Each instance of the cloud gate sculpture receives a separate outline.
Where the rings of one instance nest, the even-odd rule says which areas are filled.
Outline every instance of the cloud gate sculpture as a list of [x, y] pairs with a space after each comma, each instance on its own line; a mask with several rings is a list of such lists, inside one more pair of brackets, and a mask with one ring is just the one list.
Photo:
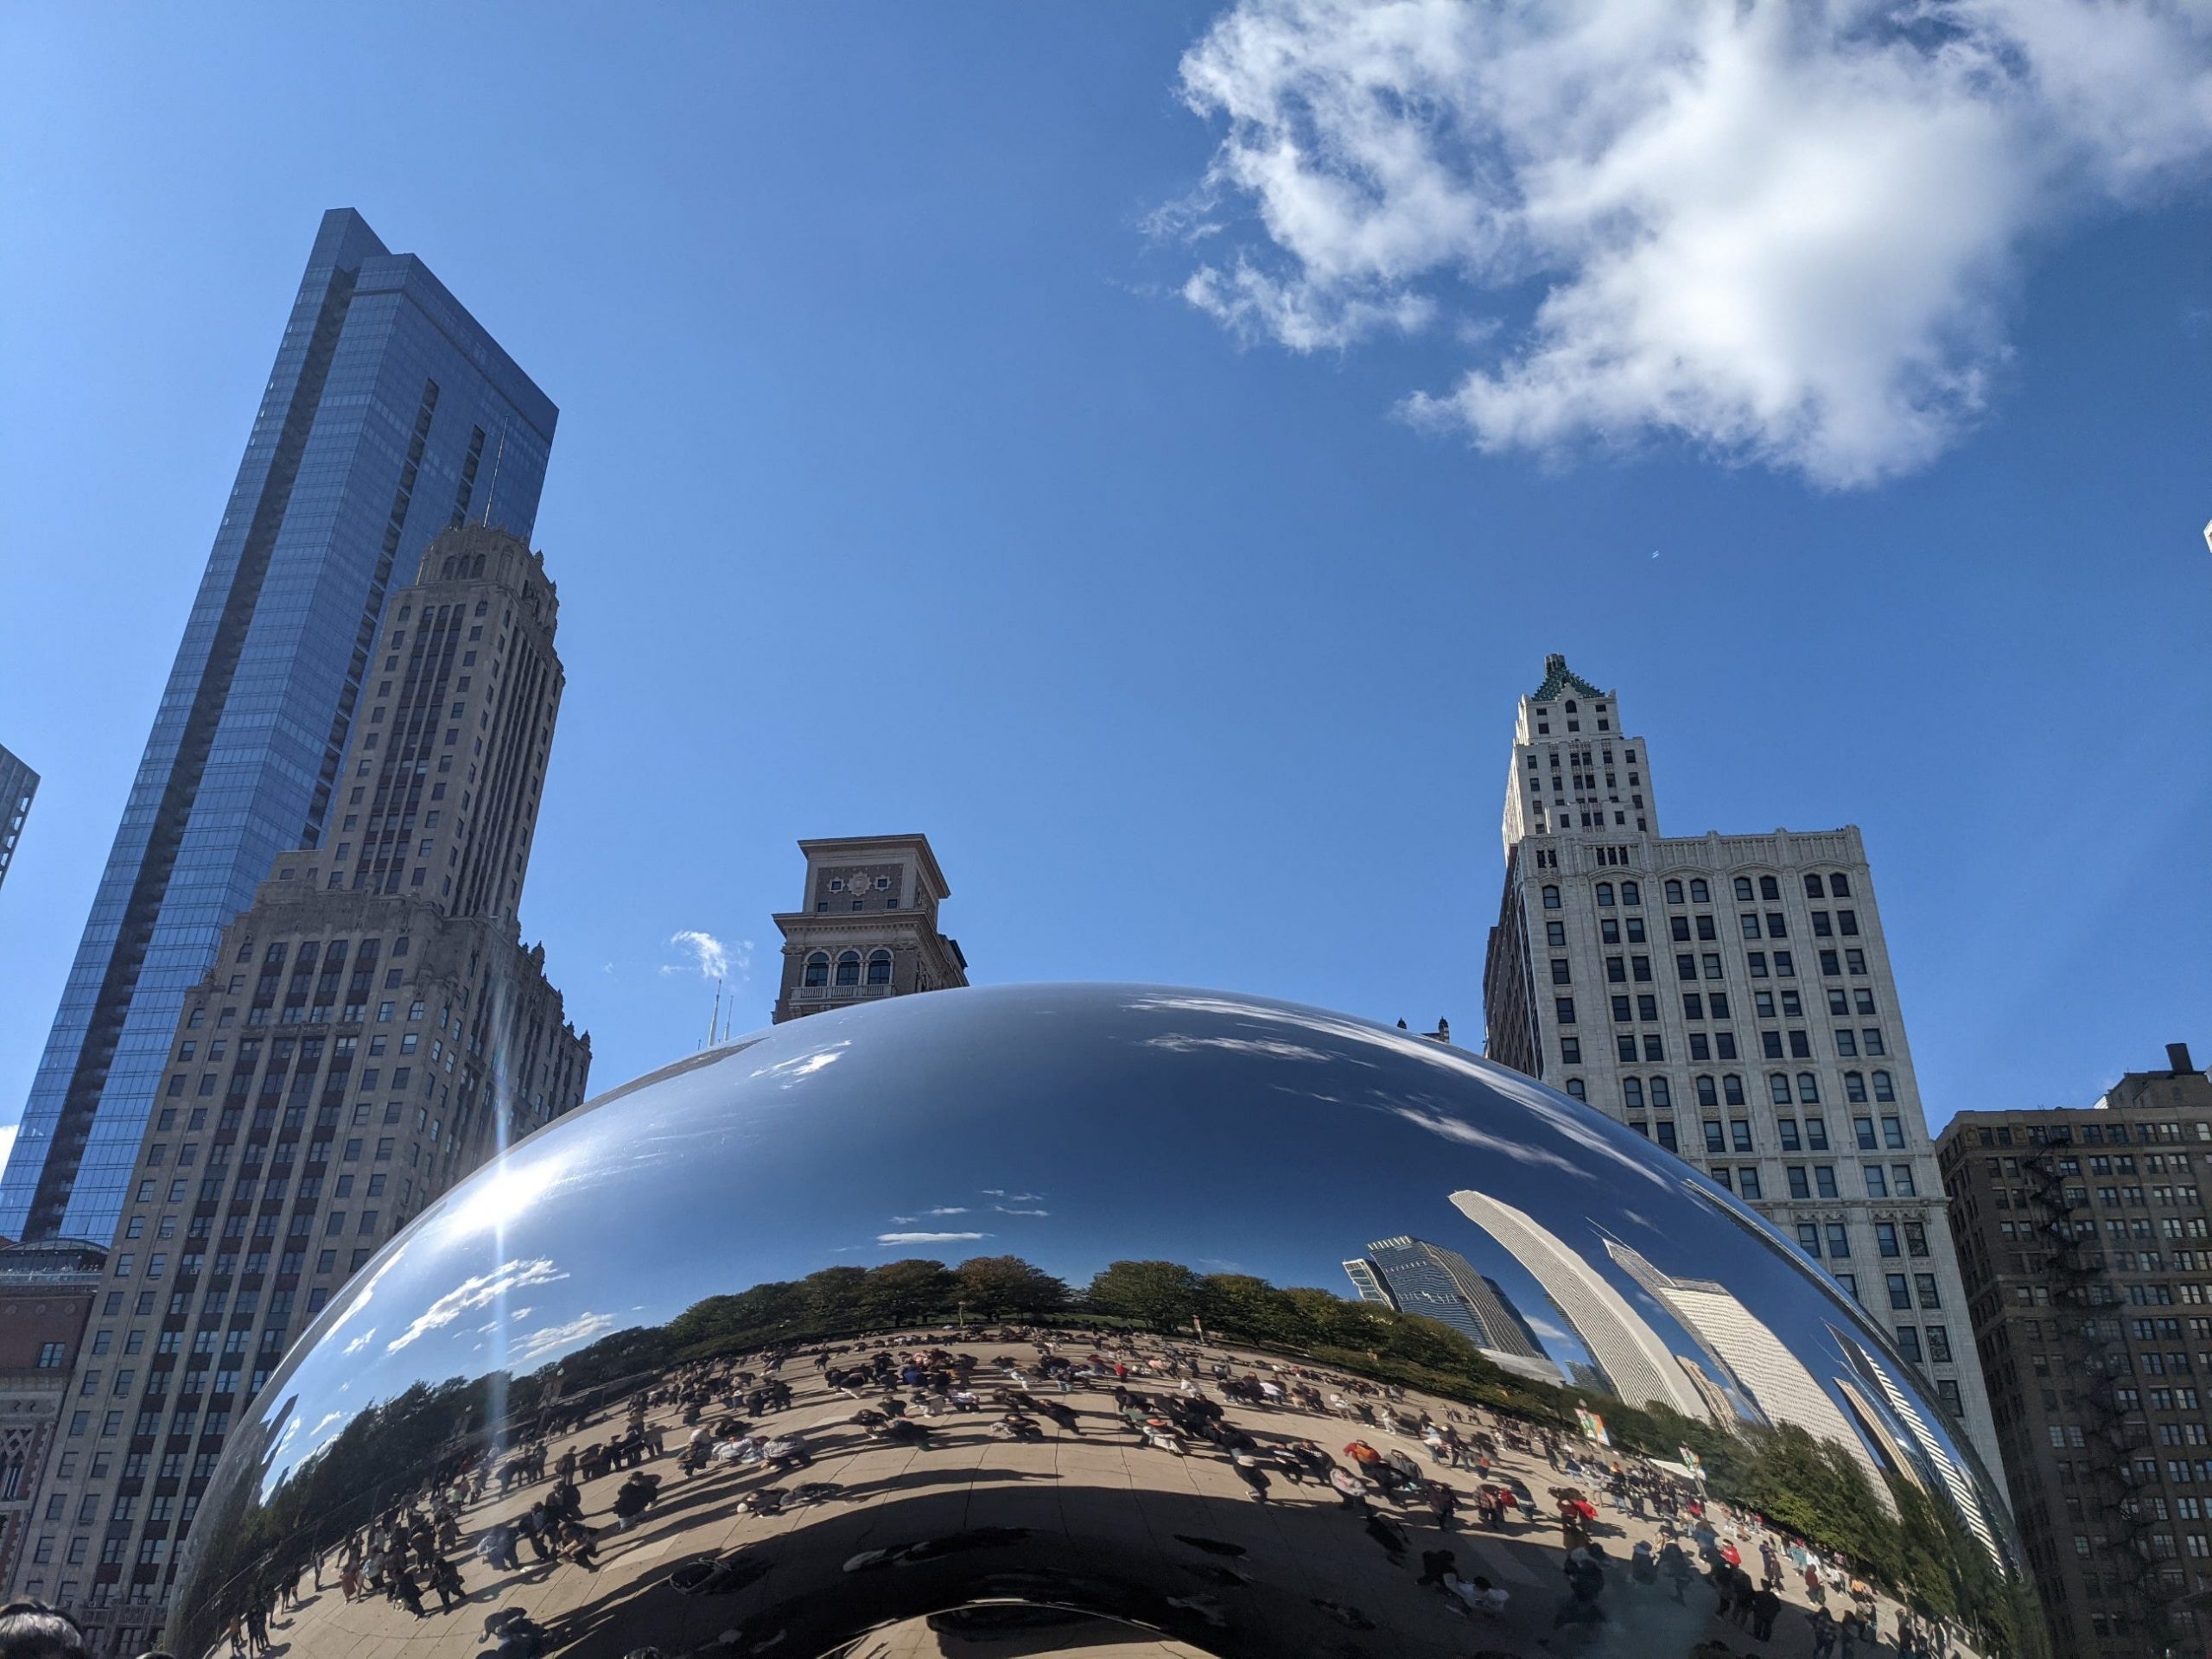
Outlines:
[[1123, 985], [968, 988], [815, 1015], [690, 1058], [611, 1093], [532, 1136], [426, 1211], [344, 1288], [243, 1417], [192, 1530], [167, 1639], [187, 1659], [265, 1641], [296, 1658], [677, 1655], [1456, 1655], [1557, 1649], [1675, 1656], [1715, 1638], [1810, 1653], [1817, 1624], [1872, 1615], [1885, 1644], [1919, 1630], [1972, 1654], [2040, 1654], [2044, 1643], [2004, 1500], [1929, 1389], [1836, 1284], [1728, 1193], [1594, 1110], [1453, 1047], [1344, 1015], [1230, 994]]

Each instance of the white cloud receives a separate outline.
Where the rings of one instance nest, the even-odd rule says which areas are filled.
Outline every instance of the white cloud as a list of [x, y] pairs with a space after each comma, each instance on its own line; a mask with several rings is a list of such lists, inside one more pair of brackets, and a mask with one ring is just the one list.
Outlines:
[[[1185, 284], [1185, 298], [1236, 330], [1308, 352], [1444, 323], [1478, 358], [1451, 386], [1408, 399], [1410, 416], [1466, 433], [1480, 448], [1543, 452], [1663, 434], [1837, 486], [1859, 486], [1926, 464], [1977, 418], [2005, 363], [2005, 307], [2035, 241], [2101, 204], [2131, 205], [2212, 164], [2212, 10], [2182, 0], [1851, 0], [1747, 5], [1734, 0], [1614, 0], [1601, 7], [1468, 4], [1452, 0], [1240, 0], [1183, 59], [1180, 91], [1191, 108], [1228, 126], [1202, 188], [1154, 224], [1216, 250]], [[1515, 286], [1542, 287], [1532, 316], [1471, 348]], [[1229, 207], [1254, 211], [1259, 235], [1223, 236]]]
[[749, 982], [749, 972], [754, 944], [749, 938], [729, 944], [704, 931], [685, 930], [673, 934], [668, 943], [688, 954], [690, 961], [662, 965], [659, 970], [662, 975], [675, 975], [695, 969], [702, 977], [709, 980], [734, 979], [741, 987]]
[[1050, 1212], [1043, 1208], [1028, 1208], [1011, 1207], [1001, 1204], [992, 1206], [996, 1212], [1008, 1215], [1039, 1217], [1049, 1216]]
[[561, 1350], [582, 1344], [611, 1330], [616, 1322], [613, 1315], [587, 1312], [563, 1324], [542, 1327], [517, 1342], [508, 1357], [510, 1364], [518, 1369], [531, 1365]]
[[942, 1217], [964, 1214], [969, 1212], [967, 1206], [938, 1206], [927, 1210], [925, 1214], [934, 1217]]
[[463, 1314], [488, 1306], [515, 1289], [565, 1280], [570, 1275], [556, 1268], [550, 1258], [508, 1261], [489, 1274], [472, 1276], [435, 1300], [398, 1337], [387, 1344], [387, 1352], [394, 1352], [408, 1346], [423, 1336], [453, 1323]]
[[875, 1242], [880, 1245], [909, 1245], [981, 1240], [987, 1236], [982, 1232], [969, 1231], [895, 1231], [878, 1234]]

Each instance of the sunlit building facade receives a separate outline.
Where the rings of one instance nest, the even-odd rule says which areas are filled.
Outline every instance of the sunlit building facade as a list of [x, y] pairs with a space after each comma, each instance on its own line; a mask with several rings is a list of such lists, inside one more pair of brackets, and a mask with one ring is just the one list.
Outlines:
[[1552, 655], [1541, 685], [1518, 704], [1502, 827], [1506, 869], [1499, 918], [1490, 936], [1485, 969], [1486, 1054], [1586, 1102], [1680, 1156], [1750, 1204], [1830, 1272], [1882, 1324], [1988, 1458], [1996, 1446], [1975, 1357], [1965, 1338], [1964, 1293], [1867, 860], [1857, 828], [1751, 835], [1663, 836], [1648, 741], [1628, 731], [1618, 693], [1599, 689]]
[[371, 653], [392, 582], [410, 576], [432, 537], [451, 524], [486, 523], [531, 536], [556, 417], [555, 406], [415, 256], [391, 253], [357, 213], [336, 209], [323, 217], [65, 988], [0, 1189], [0, 1235], [106, 1238], [125, 1207], [143, 1129], [164, 1082], [171, 1036], [185, 1000], [214, 962], [219, 938], [287, 849], [323, 847], [340, 792], [340, 760], [375, 690]]
[[558, 601], [538, 554], [506, 532], [472, 526], [446, 531], [424, 552], [416, 582], [397, 591], [363, 678], [365, 704], [337, 774], [328, 836], [276, 856], [253, 902], [223, 931], [216, 960], [185, 995], [132, 1174], [14, 1590], [55, 1600], [81, 1621], [98, 1651], [124, 1656], [155, 1644], [180, 1549], [221, 1448], [292, 1340], [394, 1233], [488, 1157], [582, 1101], [591, 1054], [516, 923], [563, 683], [554, 641]]

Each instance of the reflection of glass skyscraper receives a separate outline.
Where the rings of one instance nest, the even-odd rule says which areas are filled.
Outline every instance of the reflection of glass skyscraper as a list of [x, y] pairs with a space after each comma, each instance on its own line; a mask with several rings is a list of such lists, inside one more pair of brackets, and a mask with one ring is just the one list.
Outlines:
[[1632, 1406], [1656, 1401], [1695, 1420], [1710, 1420], [1712, 1414], [1663, 1340], [1592, 1265], [1530, 1216], [1485, 1194], [1464, 1190], [1452, 1194], [1452, 1204], [1499, 1243], [1531, 1274], [1567, 1319], [1593, 1361], [1608, 1376], [1618, 1397]]
[[1477, 1272], [1462, 1255], [1430, 1243], [1403, 1236], [1370, 1243], [1367, 1255], [1343, 1264], [1363, 1299], [1437, 1319], [1465, 1334], [1478, 1348], [1541, 1362], [1546, 1357], [1527, 1322], [1497, 1285]]
[[376, 683], [369, 659], [393, 570], [411, 576], [434, 534], [466, 519], [530, 537], [557, 414], [552, 404], [413, 255], [391, 255], [353, 211], [335, 209], [323, 218], [69, 976], [0, 1190], [0, 1233], [23, 1237], [111, 1235], [187, 991], [208, 970], [219, 934], [250, 904], [280, 852], [320, 845], [357, 703]]
[[1769, 1423], [1795, 1425], [1819, 1440], [1835, 1440], [1861, 1465], [1878, 1498], [1888, 1505], [1890, 1494], [1881, 1471], [1843, 1414], [1802, 1363], [1764, 1321], [1723, 1285], [1710, 1280], [1678, 1279], [1662, 1272], [1636, 1250], [1609, 1238], [1606, 1247], [1611, 1256], [1724, 1367]]

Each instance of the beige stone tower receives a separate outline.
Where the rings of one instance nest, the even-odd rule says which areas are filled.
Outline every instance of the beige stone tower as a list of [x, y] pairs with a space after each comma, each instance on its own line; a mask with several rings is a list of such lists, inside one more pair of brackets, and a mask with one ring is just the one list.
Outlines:
[[927, 840], [918, 835], [802, 840], [798, 845], [807, 861], [803, 907], [772, 918], [784, 937], [784, 969], [772, 1019], [777, 1023], [857, 1001], [967, 985], [966, 963], [957, 941], [938, 931], [938, 908], [950, 892]]

